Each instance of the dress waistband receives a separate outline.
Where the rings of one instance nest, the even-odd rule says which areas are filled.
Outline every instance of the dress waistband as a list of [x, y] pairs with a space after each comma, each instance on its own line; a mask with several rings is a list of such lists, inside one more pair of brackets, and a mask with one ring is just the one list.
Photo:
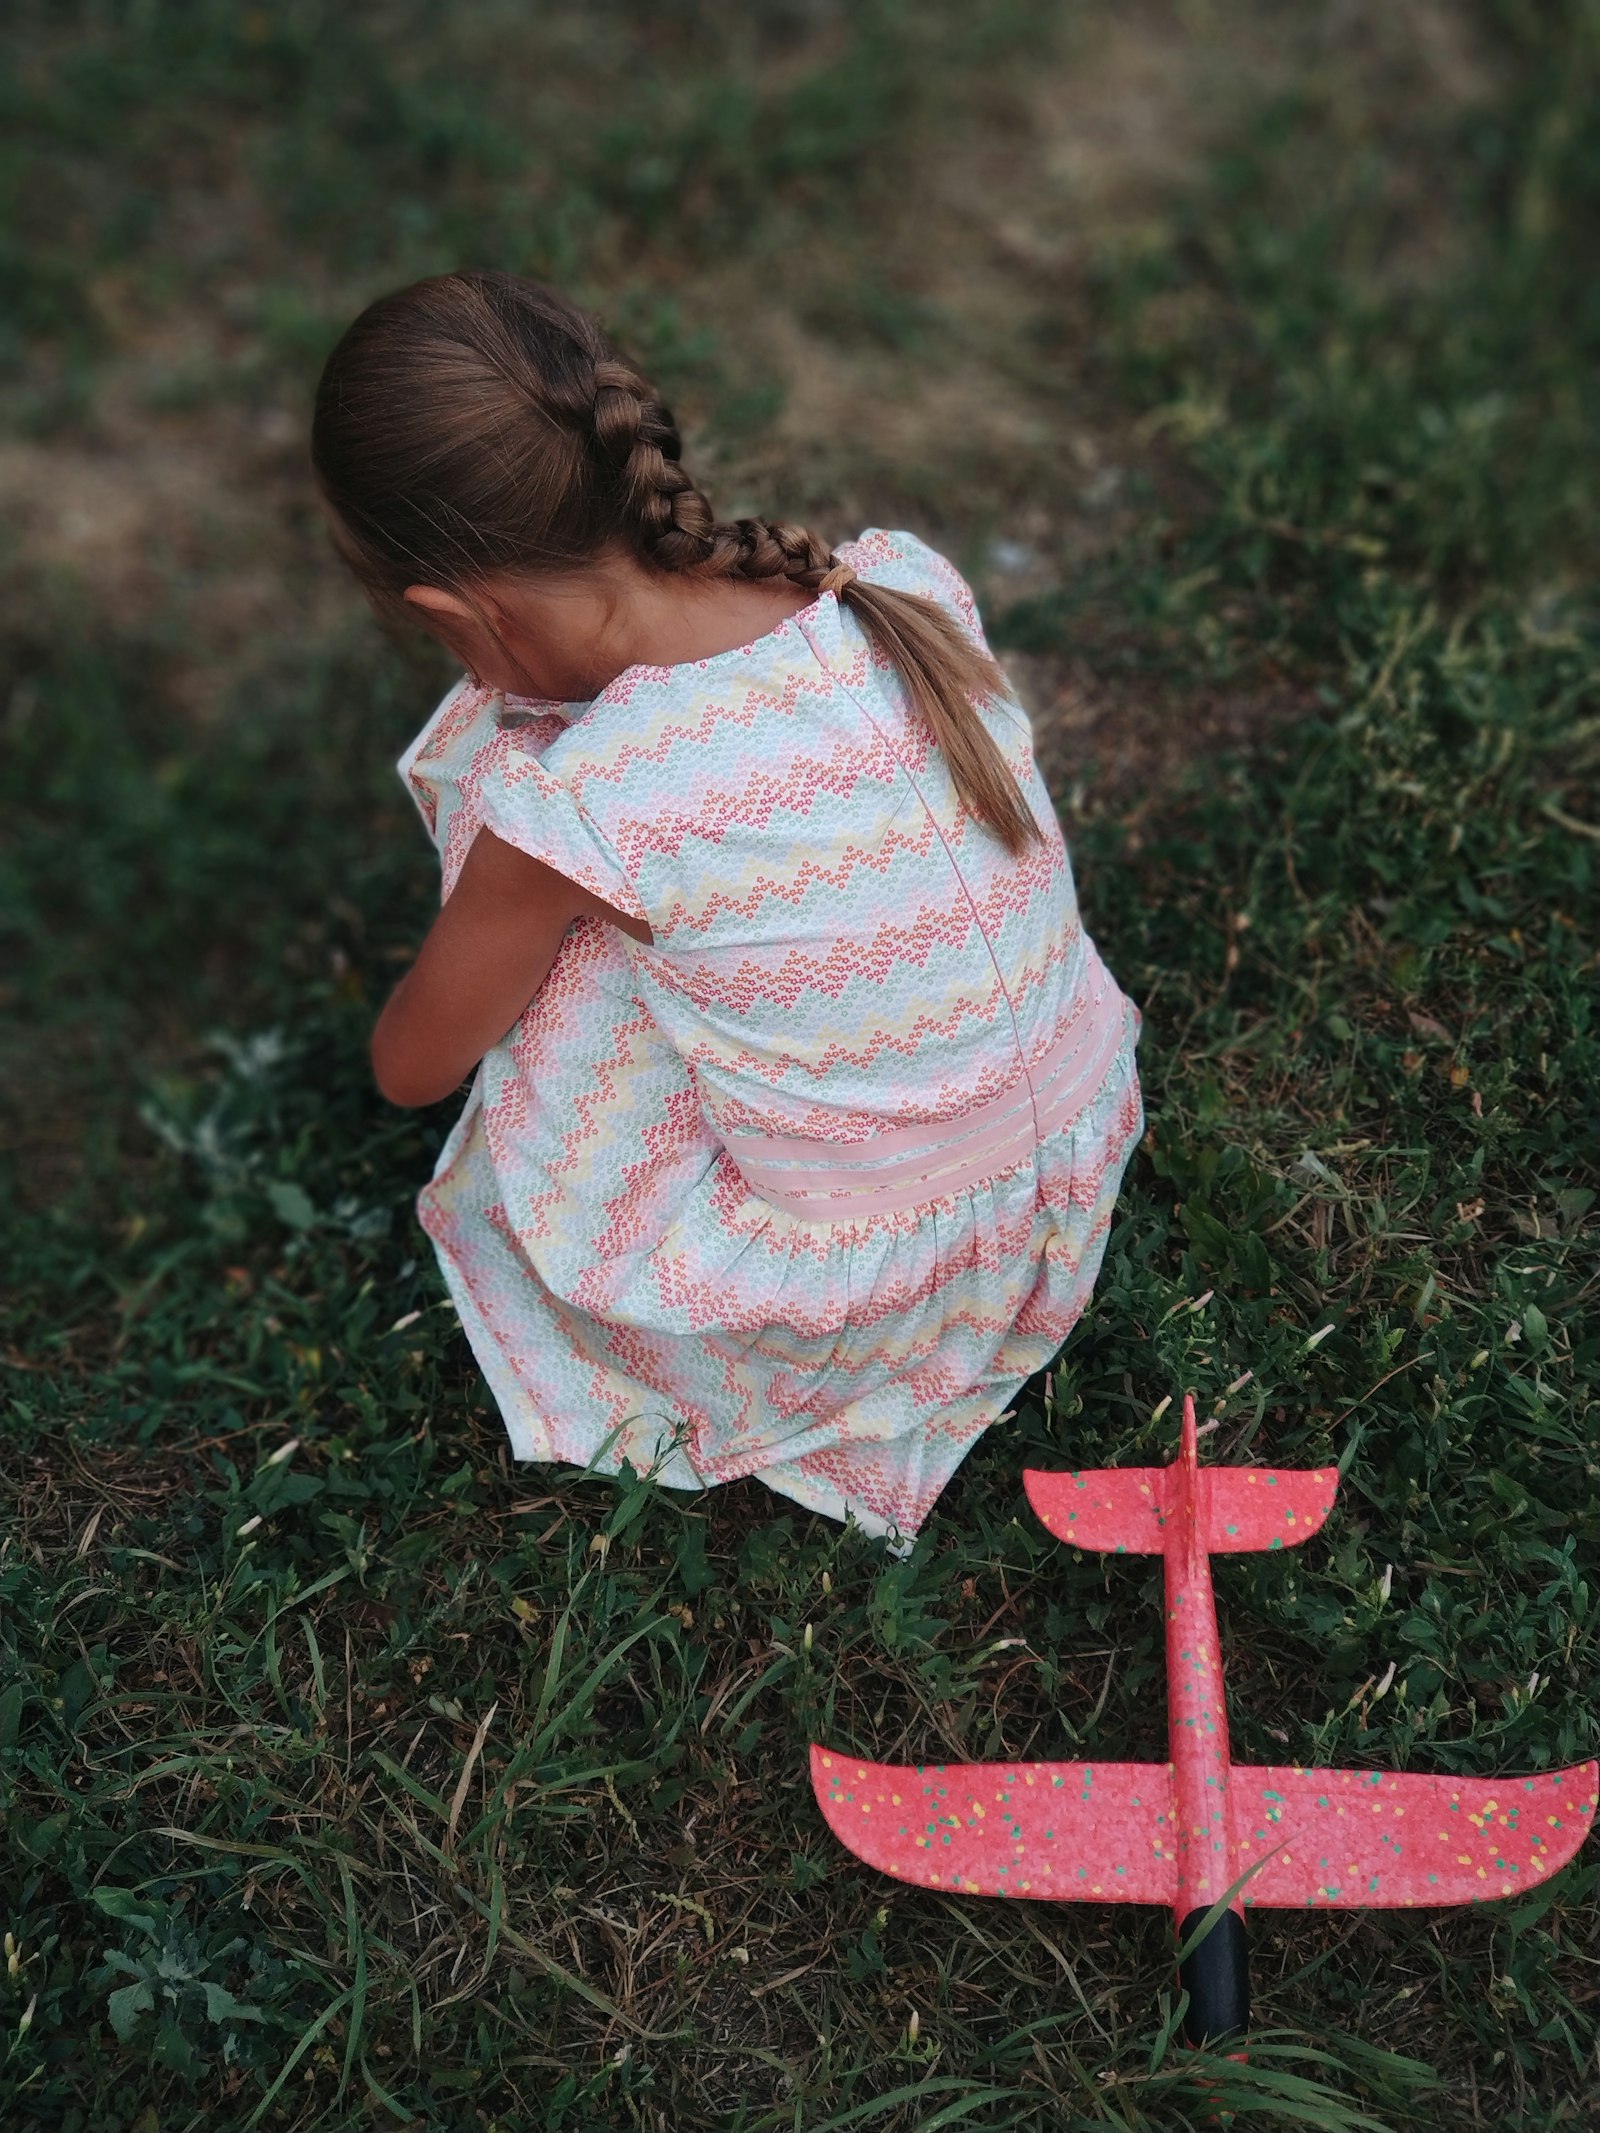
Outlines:
[[913, 1207], [942, 1194], [981, 1184], [1027, 1156], [1043, 1137], [1071, 1123], [1096, 1095], [1124, 1040], [1130, 1005], [1091, 947], [1085, 974], [1090, 990], [1052, 1047], [1017, 1084], [953, 1119], [887, 1128], [862, 1142], [837, 1143], [801, 1136], [730, 1136], [723, 1144], [752, 1191], [786, 1212], [812, 1220], [844, 1219]]

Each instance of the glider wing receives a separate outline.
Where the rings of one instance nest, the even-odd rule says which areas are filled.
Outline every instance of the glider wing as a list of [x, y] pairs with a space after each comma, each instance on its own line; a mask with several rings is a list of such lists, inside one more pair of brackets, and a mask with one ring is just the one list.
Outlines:
[[1475, 1778], [1290, 1766], [1232, 1766], [1229, 1790], [1238, 1870], [1267, 1857], [1241, 1893], [1246, 1906], [1375, 1907], [1468, 1903], [1511, 1895], [1538, 1885], [1577, 1853], [1594, 1817], [1600, 1766], [1594, 1762], [1532, 1777]]
[[1166, 1763], [1048, 1763], [897, 1766], [868, 1763], [814, 1744], [811, 1751], [813, 1787], [829, 1826], [848, 1849], [874, 1867], [904, 1881], [954, 1892], [1061, 1900], [1126, 1901], [1170, 1905], [1177, 1893], [1171, 1772]]

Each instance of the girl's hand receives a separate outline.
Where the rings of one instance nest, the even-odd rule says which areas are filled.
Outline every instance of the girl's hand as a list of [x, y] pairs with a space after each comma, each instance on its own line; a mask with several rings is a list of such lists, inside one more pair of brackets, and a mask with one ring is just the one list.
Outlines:
[[449, 896], [413, 964], [389, 998], [370, 1042], [373, 1068], [380, 1091], [397, 1106], [416, 1107], [438, 1102], [457, 1088], [490, 1048], [514, 1026], [546, 977], [572, 919], [585, 915], [605, 918], [647, 945], [654, 939], [649, 926], [621, 912], [486, 829], [480, 827]]

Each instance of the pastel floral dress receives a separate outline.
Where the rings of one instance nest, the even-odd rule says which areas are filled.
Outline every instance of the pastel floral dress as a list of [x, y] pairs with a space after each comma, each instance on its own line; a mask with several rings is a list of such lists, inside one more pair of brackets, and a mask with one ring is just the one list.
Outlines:
[[[696, 1488], [752, 1474], [797, 1503], [883, 1534], [913, 1535], [974, 1440], [1063, 1343], [1092, 1292], [1122, 1172], [1145, 1124], [1134, 1057], [1139, 1020], [1080, 926], [1068, 854], [1015, 696], [997, 696], [982, 713], [1045, 834], [1019, 860], [961, 811], [942, 757], [857, 617], [828, 592], [754, 642], [676, 667], [629, 667], [588, 704], [522, 698], [459, 682], [398, 765], [440, 852], [445, 896], [482, 824], [652, 927], [651, 947], [594, 918], [574, 921], [545, 982], [517, 1024], [486, 1054], [417, 1209], [517, 1457], [617, 1471], [624, 1459], [671, 1487]], [[913, 533], [872, 529], [835, 551], [866, 581], [929, 594], [988, 649], [970, 590], [952, 565]]]

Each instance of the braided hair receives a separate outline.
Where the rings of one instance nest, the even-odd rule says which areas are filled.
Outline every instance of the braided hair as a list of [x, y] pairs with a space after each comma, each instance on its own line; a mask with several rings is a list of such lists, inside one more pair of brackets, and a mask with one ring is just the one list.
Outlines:
[[893, 665], [946, 761], [963, 807], [1017, 855], [1043, 832], [972, 701], [1009, 692], [1002, 670], [932, 598], [854, 579], [828, 545], [804, 527], [749, 516], [723, 522], [682, 462], [680, 432], [669, 408], [596, 317], [544, 282], [494, 270], [464, 269], [422, 280], [377, 299], [351, 323], [326, 361], [316, 392], [309, 451], [314, 478], [341, 534], [337, 545], [378, 615], [391, 627], [410, 619], [403, 591], [416, 582], [450, 590], [478, 610], [473, 591], [500, 571], [571, 570], [619, 547], [653, 572], [705, 579], [784, 580], [815, 595], [828, 580]]

